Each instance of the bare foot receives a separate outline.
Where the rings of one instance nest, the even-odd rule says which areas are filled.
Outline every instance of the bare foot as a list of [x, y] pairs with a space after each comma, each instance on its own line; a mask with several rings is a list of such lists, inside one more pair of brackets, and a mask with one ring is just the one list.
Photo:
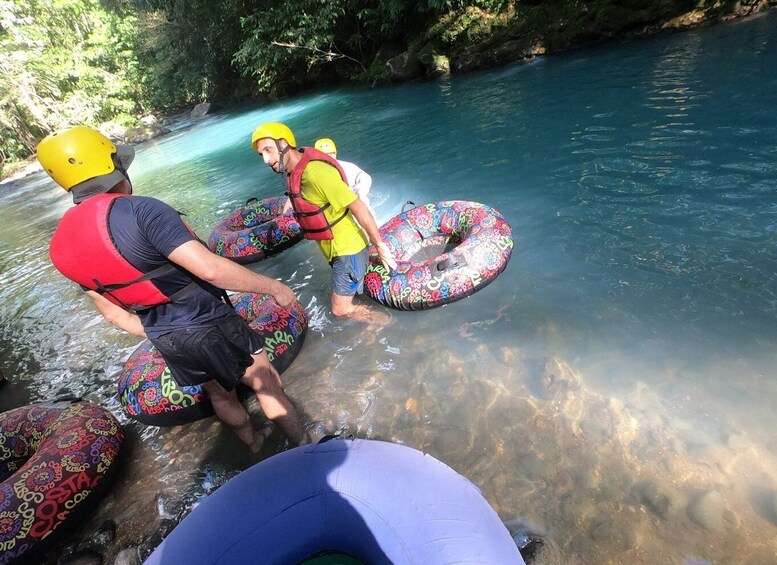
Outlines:
[[357, 305], [346, 315], [351, 319], [369, 324], [372, 327], [376, 326], [381, 328], [389, 325], [392, 321], [392, 317], [389, 313], [371, 308], [364, 305]]
[[267, 427], [255, 432], [255, 436], [253, 442], [248, 446], [252, 454], [256, 454], [260, 452], [263, 447], [266, 440], [272, 433], [272, 428]]

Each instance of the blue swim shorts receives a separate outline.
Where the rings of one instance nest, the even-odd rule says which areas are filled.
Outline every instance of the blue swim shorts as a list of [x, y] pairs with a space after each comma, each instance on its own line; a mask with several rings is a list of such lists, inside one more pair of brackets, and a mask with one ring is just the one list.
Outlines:
[[338, 256], [333, 259], [330, 264], [332, 268], [332, 292], [340, 296], [353, 296], [358, 293], [363, 293], [363, 283], [369, 256], [368, 248], [364, 248], [361, 252], [351, 255]]

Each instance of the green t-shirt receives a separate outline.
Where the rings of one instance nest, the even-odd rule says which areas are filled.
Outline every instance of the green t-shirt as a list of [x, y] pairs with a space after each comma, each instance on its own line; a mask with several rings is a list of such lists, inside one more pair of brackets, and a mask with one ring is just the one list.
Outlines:
[[[310, 161], [303, 172], [301, 178], [301, 196], [309, 202], [319, 207], [331, 204], [323, 213], [330, 224], [341, 216], [347, 207], [358, 198], [357, 196], [342, 179], [337, 169], [323, 161]], [[326, 259], [331, 262], [334, 257], [355, 254], [366, 248], [369, 242], [367, 236], [355, 220], [352, 214], [349, 214], [332, 227], [333, 240], [318, 240], [319, 246]]]

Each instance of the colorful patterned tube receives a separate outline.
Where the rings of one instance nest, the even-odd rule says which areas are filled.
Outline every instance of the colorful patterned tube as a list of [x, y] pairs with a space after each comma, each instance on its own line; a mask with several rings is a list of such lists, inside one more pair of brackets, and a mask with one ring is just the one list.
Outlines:
[[35, 563], [45, 550], [71, 526], [80, 522], [82, 516], [105, 491], [113, 477], [124, 434], [121, 424], [110, 412], [100, 406], [87, 402], [62, 401], [42, 404], [34, 404], [0, 413], [0, 523], [0, 565], [17, 561]]
[[394, 217], [380, 228], [381, 235], [397, 262], [397, 268], [389, 273], [381, 264], [374, 246], [370, 248], [370, 261], [365, 279], [365, 293], [382, 305], [401, 310], [419, 310], [433, 308], [465, 298], [489, 284], [504, 270], [511, 256], [513, 243], [511, 227], [505, 218], [495, 209], [480, 203], [464, 201], [443, 201], [415, 207]]
[[272, 197], [262, 200], [250, 199], [244, 207], [236, 209], [217, 224], [208, 240], [208, 248], [217, 254], [243, 264], [256, 262], [283, 251], [303, 239], [300, 227], [292, 212], [281, 214], [287, 197]]
[[[155, 347], [148, 341], [143, 341], [125, 362], [118, 379], [118, 396], [128, 415], [145, 424], [159, 426], [175, 426], [195, 421], [214, 414], [208, 396], [200, 386], [189, 386], [179, 387], [173, 379], [168, 367]], [[243, 293], [231, 298], [236, 310], [265, 340], [265, 349], [273, 366], [280, 374], [289, 367], [301, 349], [307, 329], [307, 316], [303, 307], [297, 301], [287, 308], [280, 307], [270, 295]], [[238, 385], [238, 394], [243, 398], [247, 398], [247, 387]]]

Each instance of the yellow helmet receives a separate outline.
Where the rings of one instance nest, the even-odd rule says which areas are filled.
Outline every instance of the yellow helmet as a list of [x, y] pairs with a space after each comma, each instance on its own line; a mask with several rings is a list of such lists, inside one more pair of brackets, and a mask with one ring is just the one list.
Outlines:
[[270, 138], [276, 140], [285, 139], [291, 147], [296, 147], [296, 141], [293, 133], [285, 124], [278, 122], [270, 122], [259, 125], [254, 131], [251, 138], [251, 145], [254, 149], [257, 141], [264, 138]]
[[314, 148], [326, 154], [335, 155], [337, 151], [335, 144], [330, 138], [320, 138], [315, 143]]
[[37, 157], [43, 168], [60, 186], [69, 191], [75, 186], [87, 180], [113, 172], [116, 168], [112, 157], [117, 151], [116, 145], [104, 135], [93, 129], [81, 126], [77, 126], [62, 131], [50, 134], [40, 142], [37, 148]]

